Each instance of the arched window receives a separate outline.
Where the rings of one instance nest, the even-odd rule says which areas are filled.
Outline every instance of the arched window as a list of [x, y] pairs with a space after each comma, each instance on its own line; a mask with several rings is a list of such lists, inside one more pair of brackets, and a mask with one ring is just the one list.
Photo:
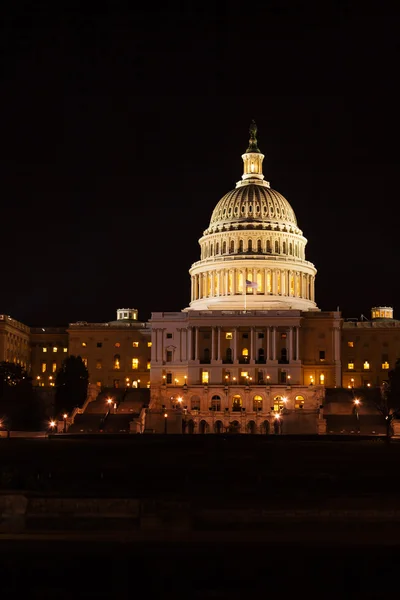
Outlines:
[[223, 433], [223, 425], [222, 421], [218, 420], [217, 422], [216, 420], [214, 427], [214, 431], [216, 434], [220, 434]]
[[249, 361], [249, 352], [247, 348], [243, 348], [242, 351], [242, 360], [240, 362], [244, 363], [248, 363]]
[[277, 241], [275, 241], [275, 253], [278, 254], [279, 252], [279, 242]]
[[277, 395], [274, 399], [274, 411], [276, 412], [280, 412], [285, 406], [285, 401], [283, 397], [279, 395]]
[[263, 400], [261, 396], [259, 395], [255, 395], [253, 398], [253, 410], [254, 412], [258, 412], [262, 411], [263, 405]]
[[257, 252], [261, 253], [262, 251], [262, 246], [260, 238], [258, 241], [257, 239]]
[[239, 243], [239, 252], [243, 252], [243, 240], [240, 240]]
[[271, 244], [271, 240], [267, 240], [266, 245], [266, 251], [267, 253], [271, 253], [272, 251]]
[[233, 412], [237, 412], [241, 411], [242, 405], [242, 399], [240, 395], [234, 395], [232, 399], [232, 410]]
[[290, 243], [289, 246], [289, 254], [291, 255], [293, 254], [293, 250], [292, 243]]
[[249, 421], [247, 425], [247, 430], [249, 434], [255, 434], [256, 432], [256, 425], [254, 421]]
[[252, 252], [252, 241], [250, 238], [248, 241], [248, 252]]
[[303, 396], [299, 395], [295, 397], [295, 409], [302, 409], [305, 401]]
[[226, 250], [227, 244], [226, 246], [226, 241], [224, 241], [222, 247], [222, 253], [225, 254], [226, 254]]
[[217, 242], [215, 246], [215, 253], [216, 255], [219, 254], [219, 243]]
[[119, 370], [120, 368], [120, 356], [121, 355], [117, 354], [115, 355], [114, 356], [113, 363], [113, 367], [115, 370]]
[[284, 241], [282, 245], [282, 250], [283, 254], [286, 254], [286, 242]]
[[211, 409], [215, 411], [221, 411], [221, 399], [219, 395], [214, 395], [211, 400]]
[[230, 253], [233, 254], [234, 252], [234, 240], [231, 240], [230, 245]]

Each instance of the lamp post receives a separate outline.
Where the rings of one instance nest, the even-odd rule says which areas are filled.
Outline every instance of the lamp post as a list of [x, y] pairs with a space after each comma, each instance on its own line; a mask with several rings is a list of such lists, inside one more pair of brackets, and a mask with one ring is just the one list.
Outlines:
[[63, 426], [63, 433], [66, 433], [67, 429], [67, 417], [68, 417], [67, 413], [64, 413], [63, 416], [64, 425]]
[[164, 412], [164, 434], [167, 434], [167, 422], [168, 416], [167, 412]]
[[358, 410], [361, 403], [359, 399], [357, 398], [355, 398], [353, 402], [354, 402], [354, 406], [353, 411], [356, 416], [357, 422], [357, 427], [358, 433], [360, 433], [359, 414]]
[[112, 398], [107, 398], [106, 402], [107, 402], [108, 406], [108, 410], [110, 414], [111, 413], [111, 409], [112, 403], [113, 402]]
[[54, 434], [54, 430], [56, 427], [56, 423], [54, 419], [53, 419], [49, 422], [49, 426], [52, 434], [53, 432]]

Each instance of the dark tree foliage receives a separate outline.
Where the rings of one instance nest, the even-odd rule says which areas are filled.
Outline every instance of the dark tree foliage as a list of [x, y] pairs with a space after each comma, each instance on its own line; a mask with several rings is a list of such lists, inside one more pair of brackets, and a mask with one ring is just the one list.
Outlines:
[[376, 407], [383, 416], [385, 418], [387, 430], [387, 435], [388, 439], [392, 435], [393, 429], [393, 420], [400, 417], [400, 358], [396, 362], [395, 367], [388, 372], [388, 380], [382, 384], [380, 395], [376, 403]]
[[55, 406], [55, 415], [59, 415], [65, 413], [70, 413], [76, 406], [81, 407], [86, 400], [87, 394], [89, 375], [88, 371], [81, 357], [71, 355], [64, 360], [61, 369], [57, 372], [56, 381]]
[[41, 403], [36, 395], [32, 386], [32, 381], [23, 368], [17, 364], [6, 362], [0, 362], [0, 418], [2, 422], [2, 428], [17, 430], [42, 430], [44, 415]]

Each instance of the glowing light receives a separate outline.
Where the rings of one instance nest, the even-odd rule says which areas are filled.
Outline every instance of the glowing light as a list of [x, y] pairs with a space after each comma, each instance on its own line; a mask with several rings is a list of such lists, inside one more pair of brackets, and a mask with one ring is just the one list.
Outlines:
[[177, 397], [177, 402], [180, 403], [184, 400], [183, 399], [182, 397]]
[[65, 413], [63, 416], [64, 419], [67, 419], [68, 415], [68, 414]]
[[278, 420], [280, 419], [280, 415], [277, 413], [274, 414], [275, 419], [279, 419]]
[[360, 400], [358, 399], [354, 399], [354, 403], [355, 405], [359, 405], [360, 404]]
[[166, 413], [164, 413], [164, 417], [167, 418], [168, 416], [168, 414]]
[[107, 398], [107, 403], [110, 404], [112, 403], [112, 399], [111, 398]]
[[56, 426], [56, 422], [53, 420], [51, 420], [49, 424], [51, 428], [54, 428]]

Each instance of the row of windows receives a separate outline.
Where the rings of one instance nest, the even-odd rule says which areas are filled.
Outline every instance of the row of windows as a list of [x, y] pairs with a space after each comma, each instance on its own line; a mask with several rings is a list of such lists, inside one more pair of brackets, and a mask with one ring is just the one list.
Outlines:
[[[113, 370], [121, 370], [121, 359], [120, 355], [115, 355], [113, 361]], [[140, 362], [138, 358], [131, 358], [131, 370], [138, 370]], [[101, 370], [103, 366], [101, 359], [97, 359], [96, 364], [96, 369]], [[146, 369], [149, 370], [151, 365], [150, 361], [147, 361], [146, 365]], [[82, 360], [87, 368], [87, 363], [88, 359], [83, 357]]]
[[[274, 253], [279, 254], [279, 253], [286, 254], [293, 256], [299, 256], [299, 248], [297, 244], [293, 246], [292, 242], [286, 243], [284, 240], [281, 245], [277, 239], [273, 242], [268, 239], [263, 246], [261, 239], [256, 240], [253, 248], [253, 240], [249, 239], [247, 242], [247, 247], [245, 247], [245, 241], [240, 238], [236, 251], [240, 253], [247, 252], [268, 253], [272, 253], [274, 247]], [[203, 246], [203, 258], [221, 254], [231, 254], [235, 253], [235, 241], [231, 240], [229, 244], [225, 241], [220, 245], [217, 241], [214, 247], [213, 243]]]
[[[232, 379], [229, 372], [225, 372], [225, 382], [235, 384], [237, 380], [240, 384], [252, 383], [252, 377], [249, 376], [248, 371], [241, 371], [241, 372], [238, 381], [234, 375]], [[207, 385], [210, 381], [210, 372], [202, 369], [201, 376], [201, 383]], [[284, 384], [286, 383], [290, 383], [291, 376], [285, 371], [280, 371], [280, 383]], [[163, 382], [166, 384], [172, 384], [173, 380], [173, 376], [172, 372], [167, 372], [163, 377]], [[264, 383], [268, 384], [270, 379], [270, 375], [267, 375], [265, 380], [262, 372], [258, 372], [258, 383]], [[320, 373], [318, 377], [318, 381], [321, 386], [325, 384], [325, 373]], [[314, 375], [309, 375], [310, 385], [315, 385]], [[173, 383], [178, 386], [180, 383], [179, 379], [175, 378]], [[186, 375], [184, 378], [184, 382], [186, 385]]]
[[[273, 400], [273, 406], [270, 407], [272, 411], [278, 412], [282, 411], [287, 406], [287, 398], [279, 395], [276, 395]], [[259, 395], [255, 395], [252, 400], [252, 408], [254, 412], [262, 411], [264, 409], [263, 398]], [[232, 397], [232, 411], [241, 411], [243, 407], [242, 397], [238, 394], [237, 394]], [[214, 395], [211, 400], [210, 410], [217, 411], [221, 411], [222, 401], [220, 395]], [[190, 405], [191, 410], [200, 410], [200, 396], [191, 396]], [[300, 409], [304, 407], [305, 400], [303, 396], [299, 395], [295, 397], [294, 404], [295, 409]]]
[[[132, 343], [132, 347], [134, 348], [138, 348], [139, 346], [139, 342], [137, 341], [133, 341]], [[101, 342], [97, 342], [96, 345], [97, 348], [101, 348], [103, 347], [103, 343]], [[121, 347], [121, 343], [120, 342], [116, 342], [114, 345], [114, 347], [119, 348]], [[82, 342], [81, 345], [82, 347], [86, 348], [87, 346], [87, 342]], [[152, 342], [150, 341], [148, 342], [147, 343], [147, 347], [151, 347], [152, 346]]]
[[[48, 366], [46, 362], [42, 362], [41, 367], [41, 372], [44, 373], [48, 370], [47, 369]], [[54, 361], [51, 365], [51, 372], [55, 373], [57, 369], [57, 363], [55, 362]]]
[[[382, 370], [388, 370], [390, 367], [389, 361], [385, 360], [381, 363], [381, 366]], [[353, 360], [348, 362], [347, 367], [348, 370], [354, 370], [355, 368], [355, 364]], [[369, 361], [364, 361], [363, 364], [363, 370], [367, 370], [366, 371], [370, 370], [370, 365]]]
[[[57, 353], [59, 349], [59, 348], [55, 346], [49, 349], [49, 350], [53, 352], [53, 353]], [[68, 348], [67, 347], [63, 347], [62, 351], [64, 352], [62, 353], [66, 353], [68, 352]], [[42, 349], [43, 353], [47, 353], [48, 349], [47, 347], [43, 347]]]

